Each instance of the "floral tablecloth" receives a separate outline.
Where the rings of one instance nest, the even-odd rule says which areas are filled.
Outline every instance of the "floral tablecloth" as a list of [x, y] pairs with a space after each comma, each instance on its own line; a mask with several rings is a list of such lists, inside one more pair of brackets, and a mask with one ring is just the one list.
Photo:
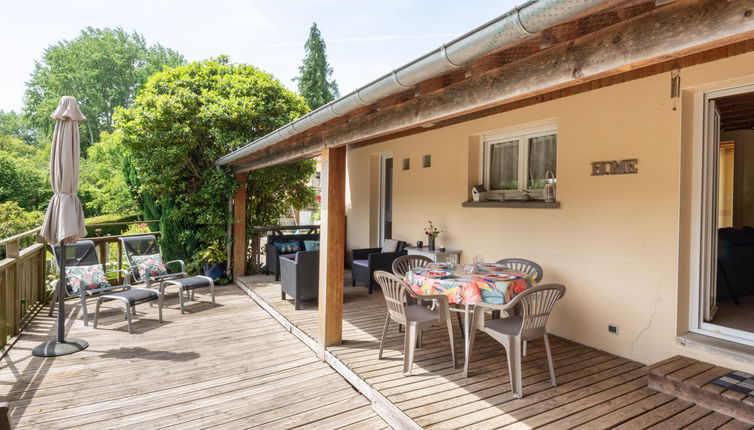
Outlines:
[[405, 280], [417, 294], [431, 295], [436, 294], [442, 294], [448, 296], [449, 303], [462, 304], [472, 304], [482, 301], [494, 304], [504, 304], [510, 301], [518, 294], [535, 285], [535, 281], [526, 274], [510, 270], [502, 265], [489, 263], [474, 266], [474, 270], [470, 273], [464, 272], [464, 265], [454, 265], [446, 263], [430, 263], [424, 266], [414, 268], [406, 274]]

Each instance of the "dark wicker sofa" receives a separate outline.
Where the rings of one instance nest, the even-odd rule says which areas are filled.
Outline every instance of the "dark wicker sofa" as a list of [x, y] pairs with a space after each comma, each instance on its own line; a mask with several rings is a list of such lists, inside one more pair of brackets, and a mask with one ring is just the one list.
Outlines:
[[367, 284], [370, 295], [376, 283], [373, 277], [373, 273], [378, 270], [386, 271], [392, 274], [392, 264], [395, 259], [399, 257], [407, 254], [405, 241], [399, 241], [390, 239], [386, 239], [382, 248], [376, 248], [356, 249], [352, 250], [352, 285], [355, 286], [357, 281]]
[[[276, 281], [280, 280], [279, 262], [280, 258], [284, 258], [291, 259], [295, 258], [296, 252], [305, 251], [304, 241], [312, 240], [319, 241], [320, 237], [319, 234], [290, 234], [286, 235], [271, 235], [267, 237], [266, 253], [266, 274], [274, 273]], [[280, 253], [274, 243], [286, 243], [289, 242], [298, 242], [298, 250], [294, 252]]]

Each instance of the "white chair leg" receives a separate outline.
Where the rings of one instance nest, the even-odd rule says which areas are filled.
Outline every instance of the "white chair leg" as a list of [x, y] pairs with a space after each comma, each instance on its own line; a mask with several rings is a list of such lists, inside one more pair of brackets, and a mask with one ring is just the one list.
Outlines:
[[158, 308], [159, 322], [162, 323], [163, 321], [163, 296], [161, 293], [158, 297]]
[[210, 290], [212, 302], [212, 304], [214, 307], [216, 303], [215, 300], [215, 289], [214, 282], [212, 281], [210, 281]]
[[484, 318], [484, 311], [480, 308], [478, 312], [475, 308], [472, 320], [472, 324], [470, 328], [469, 334], [468, 351], [467, 351], [464, 363], [464, 377], [467, 378], [469, 370], [471, 358], [471, 353], [472, 353], [475, 340], [476, 332], [480, 325], [478, 320]]
[[417, 328], [415, 324], [408, 323], [406, 327], [409, 340], [408, 343], [408, 356], [407, 354], [408, 361], [408, 371], [403, 373], [411, 376], [415, 353], [416, 345], [418, 338], [418, 332]]
[[409, 328], [406, 326], [404, 326], [404, 344], [403, 353], [404, 357], [403, 364], [403, 372], [405, 375], [408, 371], [408, 364], [409, 342]]
[[452, 322], [449, 314], [446, 318], [446, 323], [448, 331], [450, 344], [450, 348], [451, 352], [453, 368], [457, 368], [457, 362], [456, 358], [454, 338]]
[[523, 341], [522, 354], [523, 357], [526, 357], [527, 355], [527, 341]]
[[556, 380], [551, 352], [547, 333], [545, 333], [543, 337], [546, 353], [551, 379], [551, 386], [556, 387]]
[[383, 358], [382, 357], [384, 344], [387, 333], [390, 320], [390, 316], [388, 311], [385, 322], [384, 327], [381, 338], [380, 343], [378, 355], [378, 360]]
[[506, 346], [507, 358], [509, 370], [509, 376], [513, 398], [523, 398], [521, 367], [521, 341], [519, 337], [511, 337], [509, 342]]

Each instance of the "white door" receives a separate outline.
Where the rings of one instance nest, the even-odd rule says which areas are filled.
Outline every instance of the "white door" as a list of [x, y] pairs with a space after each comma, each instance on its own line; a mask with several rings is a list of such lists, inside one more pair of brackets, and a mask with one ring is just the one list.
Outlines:
[[702, 221], [703, 241], [702, 246], [705, 256], [702, 263], [703, 307], [703, 317], [706, 322], [711, 321], [717, 309], [717, 273], [718, 269], [717, 252], [719, 202], [718, 198], [719, 186], [720, 138], [720, 125], [721, 119], [719, 110], [714, 99], [707, 101], [705, 123], [705, 143], [704, 148], [705, 154], [703, 191], [703, 212]]

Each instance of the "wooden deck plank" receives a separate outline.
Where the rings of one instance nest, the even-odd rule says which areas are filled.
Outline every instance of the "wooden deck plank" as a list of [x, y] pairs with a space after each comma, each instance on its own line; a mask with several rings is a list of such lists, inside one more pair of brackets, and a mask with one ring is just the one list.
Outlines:
[[652, 430], [675, 430], [686, 429], [694, 423], [713, 413], [713, 412], [707, 409], [695, 405], [661, 422], [655, 424], [648, 428]]
[[[370, 296], [363, 287], [345, 287], [344, 294], [343, 343], [327, 349], [346, 368], [355, 374], [371, 389], [377, 390], [398, 410], [423, 427], [428, 429], [495, 428], [604, 428], [622, 425], [626, 428], [684, 428], [707, 422], [707, 429], [731, 423], [731, 419], [648, 388], [646, 382], [649, 367], [554, 336], [552, 342], [558, 387], [550, 387], [541, 342], [530, 344], [529, 355], [523, 359], [524, 399], [514, 399], [510, 393], [504, 348], [483, 334], [479, 334], [473, 354], [469, 378], [463, 378], [461, 370], [450, 367], [446, 333], [442, 330], [430, 330], [425, 333], [424, 347], [417, 351], [414, 376], [402, 375], [403, 335], [392, 326], [388, 333], [383, 360], [377, 360], [376, 353], [384, 322], [385, 304], [378, 289]], [[280, 300], [280, 286], [268, 277], [250, 277], [240, 280], [289, 324], [312, 338], [317, 333], [316, 303], [312, 302], [297, 312], [289, 300]], [[685, 357], [672, 357], [653, 366], [651, 370], [681, 380], [709, 382], [720, 369]], [[454, 323], [457, 350], [461, 350], [461, 332]]]
[[339, 375], [235, 286], [218, 287], [217, 307], [208, 304], [208, 295], [200, 290], [197, 296], [202, 302], [190, 302], [184, 315], [175, 307], [175, 298], [169, 298], [163, 325], [156, 321], [157, 308], [144, 305], [137, 307], [139, 319], [134, 323], [135, 335], [128, 334], [121, 310], [106, 311], [99, 329], [83, 326], [77, 304], [68, 302], [69, 335], [86, 339], [91, 347], [77, 354], [51, 359], [32, 358], [30, 351], [37, 343], [54, 335], [54, 319], [40, 313], [0, 364], [0, 396], [11, 401], [11, 418], [16, 429], [38, 428], [55, 429], [71, 428], [94, 429], [131, 427], [141, 429], [226, 427], [248, 427], [256, 418], [275, 428], [311, 427], [316, 428], [335, 428], [363, 422], [371, 428], [388, 428], [387, 424], [373, 411], [368, 400], [357, 392]]

